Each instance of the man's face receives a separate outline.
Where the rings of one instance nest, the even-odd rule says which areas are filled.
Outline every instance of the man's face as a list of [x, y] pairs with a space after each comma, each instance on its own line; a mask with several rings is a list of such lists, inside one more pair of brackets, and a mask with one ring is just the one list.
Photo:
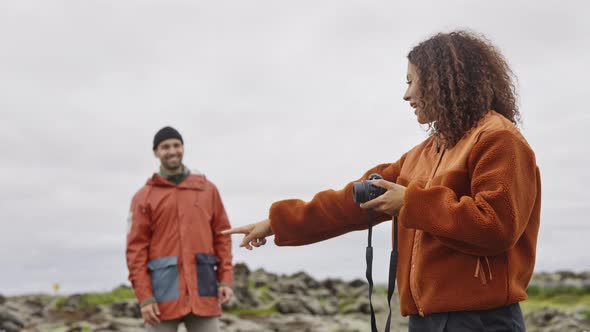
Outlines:
[[182, 142], [178, 139], [174, 138], [170, 138], [161, 142], [154, 151], [154, 155], [160, 160], [162, 166], [166, 169], [174, 171], [181, 167], [183, 155], [184, 151]]

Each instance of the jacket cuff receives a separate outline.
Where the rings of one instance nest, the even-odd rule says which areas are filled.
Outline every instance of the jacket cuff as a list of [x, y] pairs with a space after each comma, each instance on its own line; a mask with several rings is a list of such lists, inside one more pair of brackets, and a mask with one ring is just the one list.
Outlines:
[[149, 298], [141, 302], [140, 307], [142, 307], [142, 308], [150, 304], [155, 303], [156, 303], [156, 299], [153, 297], [151, 298]]
[[269, 213], [270, 227], [274, 236], [275, 245], [280, 246], [287, 245], [288, 241], [283, 236], [289, 233], [283, 230], [280, 224], [281, 209], [282, 201], [279, 201], [272, 204], [270, 210], [269, 208]]
[[151, 299], [155, 299], [154, 295], [153, 295], [151, 287], [133, 285], [134, 291], [135, 294], [139, 304], [143, 304], [146, 301]]
[[218, 285], [224, 284], [229, 285], [230, 288], [232, 284], [233, 286], [233, 271], [231, 270], [227, 270], [225, 271], [218, 271], [217, 279]]

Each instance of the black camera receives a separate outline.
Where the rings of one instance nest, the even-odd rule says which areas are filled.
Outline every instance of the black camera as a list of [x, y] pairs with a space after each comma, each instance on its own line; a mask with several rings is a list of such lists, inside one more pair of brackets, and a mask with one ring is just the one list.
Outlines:
[[353, 183], [353, 200], [357, 203], [363, 203], [371, 200], [385, 193], [386, 189], [376, 186], [372, 184], [372, 180], [383, 179], [379, 174], [374, 173], [369, 176], [368, 180]]

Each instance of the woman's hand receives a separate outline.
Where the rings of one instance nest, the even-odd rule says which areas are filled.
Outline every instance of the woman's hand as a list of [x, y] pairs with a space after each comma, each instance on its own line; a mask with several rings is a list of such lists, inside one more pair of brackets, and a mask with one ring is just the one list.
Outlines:
[[381, 179], [373, 180], [372, 184], [387, 190], [384, 194], [370, 201], [360, 204], [360, 207], [364, 209], [371, 209], [393, 216], [397, 216], [403, 206], [404, 192], [405, 194], [406, 187]]
[[252, 247], [259, 247], [267, 243], [265, 238], [273, 234], [272, 230], [270, 226], [270, 219], [265, 219], [265, 220], [255, 223], [240, 227], [230, 229], [220, 232], [225, 235], [228, 234], [245, 234], [245, 237], [239, 247], [244, 247], [249, 250], [252, 250]]

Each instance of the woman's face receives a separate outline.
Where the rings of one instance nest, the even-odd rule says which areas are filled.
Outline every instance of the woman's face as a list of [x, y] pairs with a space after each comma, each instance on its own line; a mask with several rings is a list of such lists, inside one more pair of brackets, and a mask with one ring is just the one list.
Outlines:
[[407, 77], [407, 81], [408, 87], [403, 97], [403, 99], [409, 102], [411, 107], [415, 110], [414, 112], [417, 117], [417, 121], [421, 124], [426, 124], [430, 122], [427, 115], [424, 111], [421, 100], [421, 95], [419, 85], [419, 77], [416, 66], [409, 62], [408, 61]]

